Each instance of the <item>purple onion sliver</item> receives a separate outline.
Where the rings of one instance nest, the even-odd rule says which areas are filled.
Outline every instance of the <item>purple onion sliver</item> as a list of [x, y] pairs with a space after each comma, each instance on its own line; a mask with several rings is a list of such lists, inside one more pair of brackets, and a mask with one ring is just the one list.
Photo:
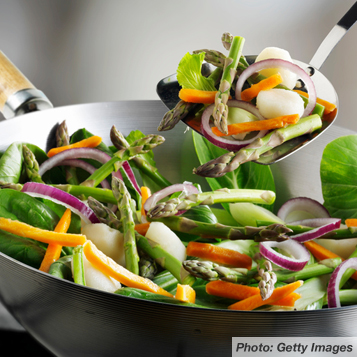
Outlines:
[[[268, 241], [264, 242], [260, 242], [259, 247], [260, 254], [275, 264], [283, 268], [293, 271], [301, 271], [310, 259], [310, 254], [306, 248], [301, 244], [293, 240], [288, 239], [288, 240], [282, 242]], [[271, 248], [277, 248], [281, 249], [285, 251], [295, 258], [291, 258], [281, 254]]]
[[329, 282], [327, 289], [327, 293], [328, 307], [330, 308], [341, 307], [339, 296], [339, 289], [340, 281], [346, 270], [350, 268], [357, 270], [357, 258], [349, 258], [341, 263], [334, 271], [331, 276]]
[[141, 195], [141, 190], [136, 180], [136, 178], [132, 169], [128, 161], [124, 161], [122, 167], [123, 169], [126, 173], [133, 186], [137, 192]]
[[235, 95], [237, 100], [241, 100], [241, 92], [244, 84], [246, 80], [254, 74], [264, 69], [273, 68], [279, 68], [279, 67], [287, 69], [294, 73], [301, 78], [305, 85], [309, 94], [308, 103], [306, 107], [302, 116], [303, 117], [309, 116], [315, 107], [317, 98], [316, 94], [316, 90], [313, 82], [309, 75], [299, 66], [291, 62], [285, 60], [279, 59], [267, 59], [255, 63], [247, 67], [240, 75], [236, 84]]
[[[202, 133], [206, 139], [216, 146], [225, 149], [229, 151], [237, 151], [242, 148], [246, 146], [255, 140], [255, 139], [263, 137], [267, 132], [267, 130], [263, 130], [258, 132], [255, 136], [247, 140], [231, 140], [224, 137], [220, 137], [214, 134], [211, 129], [210, 120], [214, 108], [214, 104], [213, 104], [206, 108], [202, 115], [201, 122], [201, 129]], [[250, 103], [242, 101], [232, 100], [228, 100], [228, 106], [231, 107], [240, 108], [245, 110], [256, 116], [260, 120], [264, 119], [256, 107]]]
[[294, 226], [295, 226], [299, 225], [313, 228], [318, 227], [320, 227], [329, 223], [333, 223], [338, 221], [342, 221], [338, 218], [334, 218], [330, 217], [332, 218], [316, 218], [306, 219], [290, 222], [289, 221], [289, 225]]
[[338, 220], [338, 221], [330, 223], [324, 225], [303, 233], [290, 236], [290, 240], [291, 239], [300, 243], [303, 243], [320, 237], [327, 233], [339, 228], [340, 226], [341, 220]]
[[86, 205], [80, 200], [74, 196], [68, 193], [54, 187], [45, 184], [33, 182], [26, 182], [21, 191], [35, 197], [42, 197], [48, 199], [65, 206], [70, 209], [75, 213], [79, 215], [86, 223], [100, 223], [93, 210]]

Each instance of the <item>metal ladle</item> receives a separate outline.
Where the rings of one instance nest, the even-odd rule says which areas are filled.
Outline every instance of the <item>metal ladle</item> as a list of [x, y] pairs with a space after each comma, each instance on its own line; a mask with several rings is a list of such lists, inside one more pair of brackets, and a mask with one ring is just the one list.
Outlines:
[[[334, 104], [338, 107], [338, 96], [332, 84], [319, 70], [333, 49], [346, 33], [353, 26], [357, 19], [357, 1], [354, 4], [341, 19], [332, 29], [320, 45], [309, 64], [295, 60], [294, 62], [309, 73], [313, 79], [318, 96]], [[336, 120], [337, 112], [335, 116], [331, 121], [324, 121], [321, 129], [311, 134], [306, 134], [293, 139], [277, 147], [262, 155], [256, 162], [260, 164], [270, 165], [283, 159], [305, 146], [322, 134]], [[181, 88], [177, 80], [176, 73], [162, 79], [157, 85], [157, 92], [161, 100], [166, 106], [170, 110], [174, 108], [179, 101], [178, 94]], [[199, 125], [189, 115], [181, 121], [197, 132], [201, 134]], [[204, 63], [202, 67], [202, 73], [207, 76], [216, 68], [208, 63]], [[248, 63], [254, 63], [256, 56], [246, 56]]]

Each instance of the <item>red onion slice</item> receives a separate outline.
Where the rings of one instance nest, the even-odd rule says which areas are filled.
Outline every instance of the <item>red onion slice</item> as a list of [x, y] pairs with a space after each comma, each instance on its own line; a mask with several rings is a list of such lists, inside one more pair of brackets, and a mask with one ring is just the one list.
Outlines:
[[198, 189], [191, 183], [187, 182], [182, 183], [184, 184], [175, 184], [158, 191], [150, 196], [146, 201], [144, 205], [144, 208], [147, 213], [151, 208], [155, 207], [158, 202], [168, 196], [176, 192], [182, 192], [180, 191], [186, 192], [184, 193], [188, 195], [190, 194], [199, 193]]
[[[93, 174], [96, 170], [96, 168], [88, 163], [82, 160], [74, 159], [67, 159], [69, 160], [64, 160], [60, 162], [55, 166], [62, 166], [62, 165], [66, 166], [77, 167], [82, 169], [86, 171], [91, 174]], [[102, 188], [111, 189], [109, 182], [107, 180], [103, 180], [101, 183]]]
[[40, 197], [44, 198], [49, 199], [66, 207], [70, 209], [75, 213], [79, 215], [86, 223], [100, 223], [93, 210], [86, 205], [80, 200], [74, 196], [68, 193], [54, 187], [45, 184], [33, 182], [26, 182], [21, 191], [30, 195], [34, 197]]
[[291, 236], [290, 235], [290, 239], [292, 239], [300, 243], [303, 243], [320, 237], [327, 233], [328, 233], [340, 227], [341, 220], [337, 220], [337, 221], [332, 222], [316, 228], [306, 232], [299, 234]]
[[122, 166], [123, 169], [126, 173], [133, 186], [137, 192], [141, 195], [141, 190], [137, 182], [136, 178], [132, 169], [128, 161], [125, 161]]
[[332, 218], [316, 218], [306, 219], [290, 222], [289, 223], [290, 226], [298, 225], [315, 228], [316, 227], [320, 227], [329, 223], [333, 223], [338, 221], [342, 221], [338, 218], [334, 218], [330, 217]]
[[[290, 224], [290, 221], [294, 221], [306, 218], [306, 214], [311, 217], [308, 218], [330, 218], [330, 215], [328, 211], [322, 204], [315, 200], [307, 197], [297, 197], [289, 200], [284, 203], [277, 212], [277, 216], [285, 222]], [[305, 216], [301, 218], [291, 220], [289, 217], [293, 212], [297, 216]]]
[[[242, 148], [246, 146], [256, 139], [264, 136], [268, 132], [265, 130], [259, 131], [255, 136], [247, 140], [231, 140], [224, 137], [220, 137], [214, 134], [212, 131], [210, 123], [210, 119], [212, 115], [214, 107], [214, 103], [206, 108], [202, 115], [201, 122], [201, 129], [202, 133], [206, 139], [216, 146], [225, 149], [229, 151], [237, 151]], [[228, 100], [228, 107], [232, 107], [244, 109], [255, 116], [260, 120], [265, 119], [260, 113], [256, 107], [250, 103], [242, 101], [232, 100]]]
[[309, 75], [300, 67], [297, 65], [288, 61], [280, 59], [267, 59], [255, 63], [246, 68], [240, 75], [236, 84], [235, 95], [237, 100], [241, 100], [241, 94], [243, 86], [246, 80], [254, 74], [264, 69], [275, 68], [284, 68], [294, 73], [301, 78], [305, 85], [309, 94], [308, 103], [303, 113], [302, 117], [309, 116], [315, 107], [317, 96], [315, 87], [313, 82]]
[[[310, 258], [310, 254], [308, 250], [301, 244], [293, 240], [289, 239], [282, 242], [268, 241], [264, 242], [260, 242], [259, 246], [260, 254], [275, 264], [283, 268], [293, 271], [297, 271], [302, 270], [309, 260]], [[295, 258], [291, 258], [279, 253], [271, 248], [277, 248], [282, 249]]]
[[340, 281], [347, 269], [352, 268], [357, 270], [357, 258], [349, 258], [341, 263], [334, 271], [331, 276], [327, 289], [328, 308], [332, 308], [341, 307], [339, 296], [339, 289]]

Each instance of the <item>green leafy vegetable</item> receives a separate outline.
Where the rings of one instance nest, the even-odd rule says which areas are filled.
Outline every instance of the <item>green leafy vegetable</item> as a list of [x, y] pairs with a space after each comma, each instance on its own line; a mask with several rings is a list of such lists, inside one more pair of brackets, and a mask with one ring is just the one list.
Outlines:
[[177, 72], [177, 79], [182, 88], [202, 90], [212, 91], [216, 90], [213, 79], [204, 77], [201, 73], [201, 67], [206, 53], [202, 52], [198, 54], [193, 54], [187, 53], [181, 60], [178, 67]]
[[336, 139], [331, 142], [325, 147], [321, 161], [320, 172], [324, 205], [332, 216], [341, 218], [343, 221], [348, 218], [357, 218], [357, 135], [348, 135]]
[[23, 158], [22, 149], [22, 143], [16, 142], [11, 144], [3, 154], [0, 159], [0, 180], [4, 182], [11, 183], [19, 183], [21, 175], [22, 169]]

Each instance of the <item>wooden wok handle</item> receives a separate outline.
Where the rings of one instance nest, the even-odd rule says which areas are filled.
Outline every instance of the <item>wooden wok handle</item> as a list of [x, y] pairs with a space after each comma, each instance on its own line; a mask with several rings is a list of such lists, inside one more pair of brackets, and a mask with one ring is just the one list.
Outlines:
[[33, 85], [12, 62], [8, 59], [4, 53], [0, 51], [0, 111], [2, 112], [6, 119], [32, 111], [45, 109], [53, 107], [51, 103], [46, 96]]

